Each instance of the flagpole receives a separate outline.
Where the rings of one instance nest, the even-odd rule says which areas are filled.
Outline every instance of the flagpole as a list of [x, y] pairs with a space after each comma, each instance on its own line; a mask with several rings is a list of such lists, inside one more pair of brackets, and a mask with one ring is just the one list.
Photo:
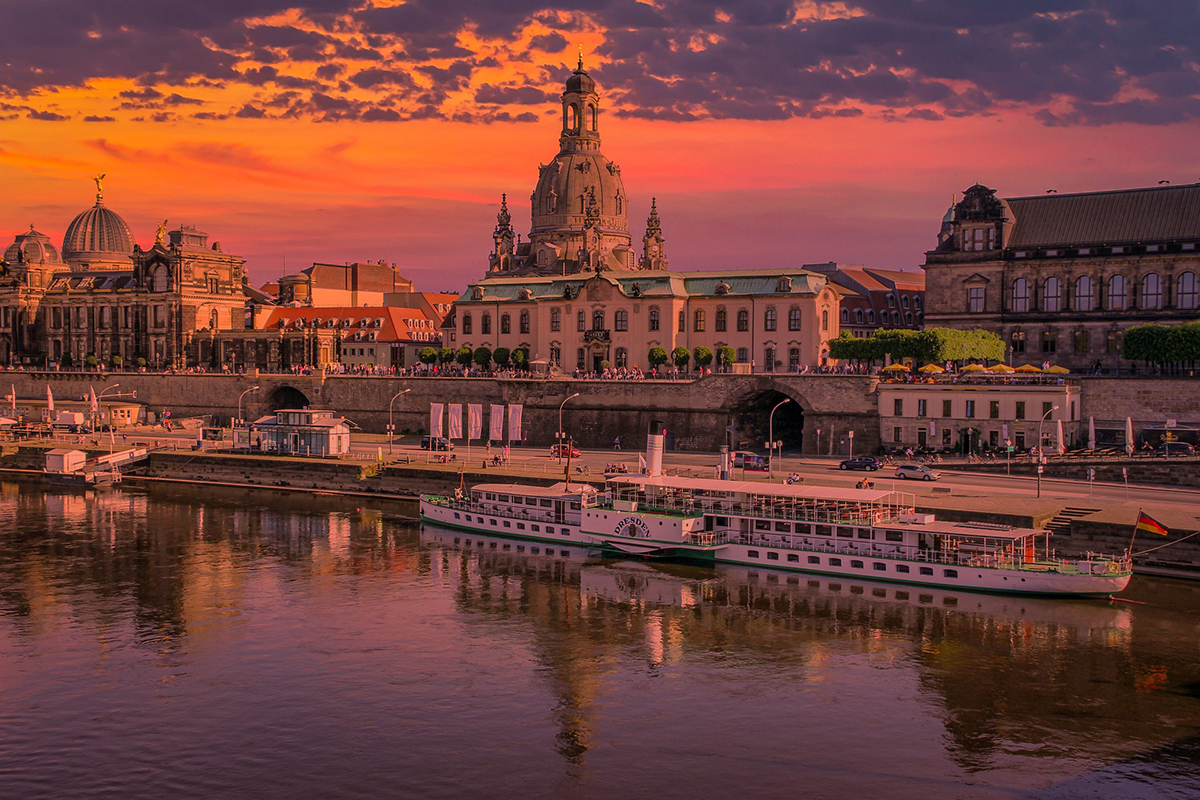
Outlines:
[[1133, 534], [1131, 537], [1130, 544], [1127, 552], [1132, 566], [1133, 550], [1134, 544], [1138, 530], [1138, 524], [1140, 521], [1143, 513], [1140, 507], [1135, 521]]

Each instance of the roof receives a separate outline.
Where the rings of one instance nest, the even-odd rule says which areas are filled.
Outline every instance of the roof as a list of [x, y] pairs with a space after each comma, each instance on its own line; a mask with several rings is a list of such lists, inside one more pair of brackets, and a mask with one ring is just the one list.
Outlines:
[[135, 246], [133, 236], [127, 223], [120, 215], [104, 206], [102, 200], [98, 197], [95, 206], [77, 215], [68, 226], [61, 251], [62, 259], [117, 257], [129, 259]]
[[1052, 247], [1099, 246], [1113, 244], [1200, 240], [1200, 184], [1073, 194], [1052, 194], [1006, 199], [1016, 223], [1007, 243], [1008, 248], [1040, 249]]
[[281, 321], [287, 327], [310, 326], [314, 324], [319, 328], [339, 329], [344, 342], [354, 341], [434, 343], [440, 342], [439, 320], [429, 317], [419, 309], [386, 306], [388, 307], [279, 307], [272, 310], [263, 328], [279, 328]]
[[596, 488], [589, 484], [579, 483], [565, 484], [561, 481], [550, 486], [536, 486], [525, 484], [475, 484], [470, 487], [472, 491], [517, 494], [528, 496], [560, 496], [568, 494], [574, 495], [581, 493], [588, 494], [597, 492]]
[[[827, 285], [827, 277], [798, 268], [770, 268], [745, 270], [680, 272], [664, 270], [615, 270], [603, 272], [599, 278], [617, 285], [625, 295], [649, 298], [718, 295], [764, 295], [815, 294]], [[526, 289], [530, 300], [561, 298], [569, 285], [573, 297], [578, 297], [584, 286], [597, 276], [585, 273], [568, 276], [517, 276], [489, 277], [470, 285], [460, 298], [459, 302], [491, 302], [520, 299]], [[779, 291], [779, 279], [791, 278], [791, 290]], [[478, 301], [473, 296], [476, 288], [483, 294]], [[728, 287], [726, 291], [717, 292], [722, 283]]]
[[708, 491], [709, 492], [742, 493], [790, 498], [850, 502], [879, 503], [889, 501], [895, 493], [887, 490], [847, 489], [823, 486], [805, 486], [758, 482], [692, 478], [662, 475], [652, 477], [644, 474], [611, 476], [610, 482]]

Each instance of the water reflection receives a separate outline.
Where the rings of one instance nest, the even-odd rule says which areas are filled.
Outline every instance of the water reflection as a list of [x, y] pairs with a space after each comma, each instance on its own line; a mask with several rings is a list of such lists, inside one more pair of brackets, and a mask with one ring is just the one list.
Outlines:
[[[14, 796], [46, 794], [100, 795], [117, 780], [133, 739], [154, 764], [125, 795], [220, 794], [271, 776], [281, 793], [372, 795], [381, 785], [400, 793], [455, 796], [446, 774], [488, 795], [593, 796], [664, 794], [792, 796], [799, 782], [811, 796], [1010, 796], [1030, 791], [1063, 798], [1094, 774], [1102, 798], [1135, 781], [1180, 779], [1200, 726], [1200, 585], [1138, 578], [1129, 595], [1147, 605], [993, 596], [726, 566], [715, 569], [605, 559], [580, 548], [488, 537], [414, 524], [401, 509], [325, 497], [185, 488], [47, 494], [36, 487], [0, 483], [0, 731], [0, 771], [12, 778]], [[80, 746], [100, 725], [107, 745]]]

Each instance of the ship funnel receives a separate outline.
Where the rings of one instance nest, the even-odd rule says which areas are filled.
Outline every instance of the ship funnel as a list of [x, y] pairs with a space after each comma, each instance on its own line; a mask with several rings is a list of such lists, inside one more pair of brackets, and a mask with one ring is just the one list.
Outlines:
[[665, 430], [660, 434], [649, 434], [647, 442], [647, 475], [652, 477], [661, 475], [665, 442]]

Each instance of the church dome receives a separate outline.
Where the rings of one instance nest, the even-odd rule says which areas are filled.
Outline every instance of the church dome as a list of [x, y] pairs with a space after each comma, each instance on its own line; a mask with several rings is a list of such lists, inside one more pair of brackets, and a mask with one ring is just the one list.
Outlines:
[[67, 260], [95, 260], [108, 261], [129, 259], [136, 244], [129, 226], [120, 215], [104, 206], [102, 197], [98, 195], [95, 206], [77, 215], [67, 228], [62, 249], [62, 257]]
[[14, 241], [4, 252], [3, 260], [10, 264], [20, 263], [33, 264], [45, 263], [52, 264], [61, 264], [62, 260], [58, 251], [47, 236], [35, 230], [31, 224], [30, 231], [17, 235]]
[[577, 68], [567, 80], [565, 84], [565, 91], [577, 93], [595, 93], [596, 83], [583, 68], [581, 55], [579, 65]]

